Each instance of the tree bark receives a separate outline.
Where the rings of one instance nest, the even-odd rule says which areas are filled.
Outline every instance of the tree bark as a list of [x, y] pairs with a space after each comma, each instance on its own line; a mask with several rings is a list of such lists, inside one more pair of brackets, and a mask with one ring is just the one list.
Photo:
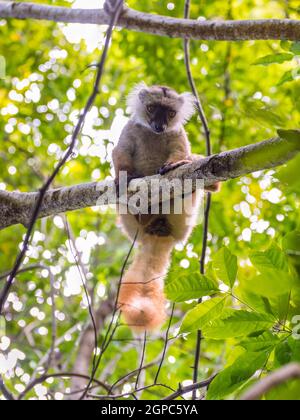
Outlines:
[[[134, 197], [139, 190], [146, 190], [149, 204], [156, 204], [150, 194], [153, 180], [191, 180], [195, 189], [197, 180], [203, 180], [205, 186], [209, 187], [217, 182], [236, 178], [256, 171], [273, 168], [285, 163], [300, 152], [300, 140], [296, 136], [286, 140], [278, 137], [269, 140], [213, 155], [209, 157], [197, 159], [192, 163], [181, 167], [163, 176], [157, 175], [136, 180], [130, 182], [127, 192], [127, 197], [116, 200], [115, 194], [107, 195], [107, 191], [115, 191], [114, 180], [107, 180], [102, 182], [82, 184], [48, 191], [45, 196], [41, 210], [39, 214], [39, 218], [60, 214], [65, 212], [98, 205], [104, 205], [120, 203], [124, 204]], [[25, 193], [0, 191], [0, 230], [15, 224], [28, 225], [35, 202], [38, 197], [38, 192]], [[171, 191], [171, 197], [176, 197], [176, 191]], [[159, 202], [159, 194], [156, 201]]]
[[[300, 39], [300, 21], [294, 20], [282, 19], [238, 20], [218, 20], [204, 21], [188, 19], [181, 19], [140, 12], [126, 7], [118, 23], [120, 27], [140, 32], [150, 33], [156, 35], [189, 39], [238, 41], [243, 40], [292, 40], [296, 41]], [[44, 5], [33, 3], [4, 1], [0, 1], [0, 18], [32, 19], [45, 20], [58, 22], [108, 25], [110, 17], [104, 10], [80, 9]]]
[[267, 376], [261, 380], [257, 383], [241, 397], [241, 400], [258, 400], [262, 398], [266, 393], [278, 386], [290, 380], [295, 379], [300, 379], [300, 364], [295, 363], [291, 363], [281, 368]]

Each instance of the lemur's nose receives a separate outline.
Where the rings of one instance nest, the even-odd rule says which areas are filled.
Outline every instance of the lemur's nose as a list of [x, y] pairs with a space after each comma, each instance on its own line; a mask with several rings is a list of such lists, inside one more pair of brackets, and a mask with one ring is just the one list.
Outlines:
[[154, 127], [156, 132], [159, 133], [163, 132], [164, 131], [164, 127], [163, 125], [155, 124], [155, 125]]

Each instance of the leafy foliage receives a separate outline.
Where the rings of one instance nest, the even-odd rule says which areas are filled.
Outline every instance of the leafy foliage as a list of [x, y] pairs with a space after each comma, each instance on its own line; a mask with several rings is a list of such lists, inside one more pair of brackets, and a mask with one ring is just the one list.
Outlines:
[[198, 273], [191, 274], [187, 277], [186, 275], [177, 277], [177, 278], [167, 284], [165, 289], [167, 297], [171, 300], [177, 302], [181, 302], [202, 297], [211, 295], [219, 291], [218, 285], [212, 280]]
[[213, 260], [213, 266], [215, 270], [217, 277], [221, 280], [226, 284], [232, 288], [235, 282], [237, 274], [238, 268], [237, 261], [237, 257], [230, 252], [227, 247], [223, 247], [214, 255]]

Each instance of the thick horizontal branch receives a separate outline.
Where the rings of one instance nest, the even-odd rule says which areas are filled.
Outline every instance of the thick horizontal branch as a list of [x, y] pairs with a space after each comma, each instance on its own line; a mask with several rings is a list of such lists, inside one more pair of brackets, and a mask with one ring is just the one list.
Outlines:
[[[126, 8], [123, 13], [118, 22], [118, 26], [132, 30], [142, 32], [163, 36], [194, 39], [209, 40], [230, 40], [234, 41], [245, 40], [300, 40], [300, 21], [285, 19], [238, 20], [209, 20], [205, 21], [186, 19], [181, 19], [141, 12]], [[104, 10], [82, 9], [75, 9], [64, 7], [50, 6], [33, 3], [0, 1], [0, 18], [34, 19], [43, 20], [48, 20], [57, 22], [91, 24], [103, 24], [105, 25], [109, 23], [109, 17]]]
[[[193, 183], [193, 188], [196, 188], [196, 180], [203, 180], [206, 188], [217, 182], [232, 179], [257, 171], [276, 167], [286, 162], [300, 152], [300, 140], [294, 135], [289, 139], [275, 138], [208, 157], [199, 159], [190, 164], [181, 167], [169, 173], [163, 177], [159, 175], [132, 181], [128, 188], [126, 200], [122, 198], [119, 202], [124, 203], [134, 197], [139, 190], [147, 190], [148, 199], [153, 205], [153, 197], [151, 197], [151, 190], [154, 180], [182, 181], [190, 179]], [[39, 216], [41, 218], [83, 208], [99, 205], [116, 204], [116, 198], [114, 194], [108, 194], [109, 191], [113, 193], [115, 189], [113, 180], [107, 180], [102, 182], [83, 184], [47, 191]], [[38, 197], [38, 192], [27, 193], [0, 191], [0, 229], [20, 223], [26, 226], [29, 222], [34, 205]], [[171, 193], [176, 195], [176, 190]], [[157, 199], [159, 202], [159, 193]]]

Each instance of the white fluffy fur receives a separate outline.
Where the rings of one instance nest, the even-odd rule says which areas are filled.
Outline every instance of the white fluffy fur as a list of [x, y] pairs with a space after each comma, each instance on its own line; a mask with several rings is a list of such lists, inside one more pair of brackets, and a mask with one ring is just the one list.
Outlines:
[[[195, 98], [192, 93], [186, 92], [178, 96], [184, 101], [181, 107], [177, 117], [176, 122], [172, 128], [179, 128], [180, 125], [183, 125], [188, 122], [195, 112], [195, 104], [196, 106]], [[149, 87], [143, 82], [136, 84], [132, 90], [129, 94], [127, 100], [127, 106], [129, 106], [131, 110], [131, 113], [134, 117], [139, 123], [148, 127], [148, 125], [140, 115], [139, 111], [142, 105], [139, 97], [139, 93], [144, 89], [149, 89]]]
[[191, 93], [187, 92], [180, 95], [180, 96], [183, 100], [183, 105], [180, 111], [181, 117], [184, 125], [187, 121], [189, 121], [195, 112], [196, 108], [196, 103], [194, 95]]
[[132, 90], [129, 94], [127, 98], [127, 106], [130, 107], [131, 111], [131, 114], [135, 114], [141, 105], [141, 103], [139, 99], [139, 93], [144, 89], [148, 89], [148, 86], [143, 82], [139, 82], [141, 83], [136, 84]]

